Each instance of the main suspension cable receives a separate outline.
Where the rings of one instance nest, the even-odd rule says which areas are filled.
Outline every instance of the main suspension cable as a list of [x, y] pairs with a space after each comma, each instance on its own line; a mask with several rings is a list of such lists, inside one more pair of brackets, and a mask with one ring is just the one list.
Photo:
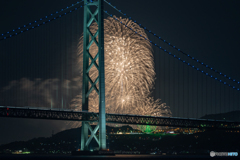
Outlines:
[[195, 66], [193, 65], [192, 65], [184, 60], [180, 58], [168, 51], [157, 44], [153, 42], [147, 38], [133, 30], [132, 28], [125, 24], [117, 18], [114, 18], [112, 14], [109, 14], [105, 9], [104, 12], [115, 20], [122, 24], [123, 25], [127, 28], [133, 31], [133, 32], [141, 37], [147, 41], [149, 41], [149, 42], [157, 47], [167, 53], [171, 56], [186, 64], [190, 67], [191, 67], [204, 74], [207, 76], [208, 76], [223, 84], [228, 86], [239, 91], [240, 91], [240, 89], [235, 87], [236, 86], [231, 85], [226, 82], [222, 81], [224, 80], [219, 79], [216, 77], [215, 77], [212, 75], [202, 70], [201, 70]]
[[[35, 20], [35, 21], [22, 26], [23, 27], [19, 27], [16, 29], [11, 30], [13, 31], [9, 31], [0, 35], [0, 37], [3, 37], [0, 40], [1, 41], [12, 37], [33, 29], [41, 26], [42, 25], [46, 24], [52, 21], [62, 17], [74, 11], [79, 9], [88, 4], [88, 3], [85, 4], [78, 7], [75, 6], [81, 4], [84, 0], [80, 1], [82, 2], [77, 2], [76, 4], [72, 4], [71, 6], [64, 8], [66, 9], [61, 9], [61, 10], [39, 19], [40, 20]], [[67, 10], [69, 10], [69, 11], [65, 12], [63, 12]], [[74, 10], [73, 8], [72, 10], [71, 8], [75, 7]], [[50, 16], [51, 18], [52, 19], [48, 19]], [[57, 16], [53, 17], [52, 16], [56, 15]], [[61, 13], [63, 14], [60, 14]], [[27, 28], [28, 27], [30, 28]]]
[[229, 76], [226, 76], [228, 75], [221, 73], [223, 72], [220, 72], [215, 69], [214, 69], [208, 65], [204, 63], [184, 52], [175, 46], [165, 40], [145, 27], [141, 24], [139, 23], [135, 20], [128, 16], [120, 10], [115, 7], [117, 6], [114, 6], [106, 0], [104, 0], [105, 2], [117, 11], [123, 15], [127, 18], [131, 20], [135, 23], [139, 25], [142, 28], [162, 41], [170, 46], [184, 55], [190, 58], [196, 62], [202, 65], [208, 69], [209, 69], [226, 78], [238, 84], [240, 84], [240, 81], [237, 81]]

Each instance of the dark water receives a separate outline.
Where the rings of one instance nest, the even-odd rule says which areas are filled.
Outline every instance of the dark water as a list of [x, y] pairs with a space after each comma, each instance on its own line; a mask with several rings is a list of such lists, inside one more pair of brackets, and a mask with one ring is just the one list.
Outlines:
[[0, 155], [0, 160], [61, 160], [65, 159], [72, 160], [86, 159], [88, 160], [93, 159], [97, 160], [102, 159], [119, 159], [117, 160], [124, 159], [147, 159], [145, 160], [152, 159], [162, 159], [160, 160], [166, 159], [170, 160], [171, 159], [212, 159], [240, 159], [240, 157], [218, 157], [202, 156], [193, 155], [185, 156], [172, 156], [154, 155], [124, 155], [106, 156], [80, 156], [62, 155]]

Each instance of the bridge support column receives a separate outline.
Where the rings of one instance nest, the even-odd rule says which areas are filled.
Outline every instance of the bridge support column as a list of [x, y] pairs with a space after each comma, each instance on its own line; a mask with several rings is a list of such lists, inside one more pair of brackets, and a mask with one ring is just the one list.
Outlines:
[[99, 84], [100, 91], [99, 96], [99, 143], [100, 141], [99, 149], [102, 150], [106, 149], [106, 122], [105, 103], [105, 81], [104, 62], [104, 19], [104, 13], [103, 0], [98, 0], [99, 4], [99, 11], [98, 18], [99, 24], [98, 22], [99, 38], [99, 44], [100, 44], [98, 48], [99, 52], [99, 75], [100, 79]]
[[[99, 97], [99, 119], [98, 124], [94, 130], [91, 127], [87, 121], [82, 121], [81, 145], [81, 150], [88, 150], [88, 146], [93, 138], [96, 140], [99, 145], [99, 150], [106, 150], [106, 130], [105, 95], [105, 89], [104, 56], [104, 20], [103, 0], [84, 0], [84, 10], [83, 43], [83, 81], [82, 104], [82, 111], [88, 111], [88, 102], [90, 93], [94, 90], [98, 93]], [[98, 71], [98, 76], [94, 82], [89, 75], [89, 72], [94, 64]], [[98, 47], [98, 52], [95, 57], [91, 56], [89, 49], [94, 42]], [[90, 27], [93, 22], [96, 22], [98, 25], [98, 29], [95, 34], [91, 32]], [[88, 140], [88, 128], [91, 132], [91, 136]], [[99, 139], [97, 139], [96, 133], [99, 128]], [[97, 88], [97, 83], [100, 85]], [[89, 84], [92, 86], [89, 88]], [[91, 60], [91, 63], [88, 61]], [[87, 120], [87, 117], [84, 119]], [[98, 64], [97, 62], [98, 59]]]
[[81, 149], [82, 151], [87, 150], [88, 150], [88, 146], [86, 145], [85, 145], [88, 139], [88, 127], [87, 123], [89, 122], [82, 122], [81, 135]]

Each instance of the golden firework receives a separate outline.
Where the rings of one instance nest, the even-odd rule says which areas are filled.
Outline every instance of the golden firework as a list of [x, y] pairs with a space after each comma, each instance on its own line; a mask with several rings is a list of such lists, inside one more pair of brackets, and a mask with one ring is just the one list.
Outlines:
[[[106, 113], [131, 114], [141, 115], [162, 116], [171, 116], [171, 112], [165, 103], [161, 103], [159, 99], [155, 101], [150, 95], [154, 85], [155, 76], [153, 56], [152, 52], [153, 52], [150, 42], [142, 38], [147, 36], [144, 30], [131, 20], [119, 17], [118, 20], [125, 24], [133, 30], [131, 30], [121, 24], [112, 17], [108, 17], [107, 19], [104, 19], [104, 32], [105, 76], [106, 111]], [[98, 95], [94, 90], [89, 96], [89, 112], [98, 112]], [[77, 95], [73, 100], [71, 106], [78, 110], [82, 110], [81, 95]], [[83, 54], [83, 37], [81, 37], [79, 43], [78, 60], [80, 65], [82, 66]], [[90, 77], [94, 82], [98, 75], [98, 70], [94, 65], [89, 72]], [[98, 46], [94, 42], [90, 47], [89, 51], [92, 57], [95, 57], [98, 51]], [[97, 23], [93, 23], [90, 27], [90, 30], [94, 36], [98, 28]], [[140, 33], [142, 37], [138, 35]], [[96, 63], [98, 64], [98, 59]]]

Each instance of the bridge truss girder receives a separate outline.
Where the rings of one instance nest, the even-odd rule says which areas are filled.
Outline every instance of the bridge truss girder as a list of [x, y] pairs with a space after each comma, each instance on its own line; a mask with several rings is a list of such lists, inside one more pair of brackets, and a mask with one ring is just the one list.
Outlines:
[[[233, 129], [240, 130], [240, 122], [223, 121], [217, 120], [192, 119], [185, 118], [163, 117], [144, 116], [138, 115], [128, 115], [110, 114], [106, 114], [106, 122], [109, 123], [130, 124], [135, 125], [146, 125], [161, 126], [176, 127], [197, 128], [222, 129], [231, 130]], [[94, 129], [90, 128], [88, 122], [99, 122], [99, 113], [84, 112], [67, 110], [62, 111], [58, 110], [51, 110], [19, 108], [0, 107], [0, 117], [19, 118], [47, 119], [52, 120], [61, 120], [78, 121], [82, 121], [87, 123], [86, 125], [89, 129], [91, 133], [95, 133]], [[93, 135], [91, 139], [95, 138]]]

